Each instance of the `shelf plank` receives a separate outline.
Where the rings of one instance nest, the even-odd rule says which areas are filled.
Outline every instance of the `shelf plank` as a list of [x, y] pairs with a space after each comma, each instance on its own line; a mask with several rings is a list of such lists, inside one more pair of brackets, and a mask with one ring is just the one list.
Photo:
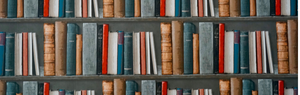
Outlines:
[[152, 80], [150, 79], [157, 80], [161, 79], [168, 80], [188, 79], [227, 79], [233, 77], [238, 77], [252, 79], [298, 79], [298, 75], [296, 74], [212, 74], [202, 75], [196, 74], [198, 75], [103, 75], [83, 76], [4, 76], [0, 77], [0, 80], [17, 81], [18, 81], [37, 80], [35, 81], [44, 80], [110, 80], [118, 78], [130, 79], [137, 80]]
[[283, 21], [291, 19], [298, 19], [298, 16], [268, 16], [266, 17], [148, 17], [144, 18], [140, 17], [126, 18], [4, 18], [0, 19], [0, 22], [51, 22], [58, 21], [77, 22], [101, 22], [99, 21], [108, 22], [129, 21], [145, 21], [158, 22], [169, 21], [178, 20], [195, 22], [206, 21], [212, 22], [221, 21]]

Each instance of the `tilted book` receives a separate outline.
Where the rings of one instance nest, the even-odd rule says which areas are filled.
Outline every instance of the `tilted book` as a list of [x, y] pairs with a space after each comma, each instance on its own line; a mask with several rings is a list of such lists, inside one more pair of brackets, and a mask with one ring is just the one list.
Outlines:
[[157, 68], [157, 64], [155, 50], [155, 46], [153, 32], [150, 32], [149, 36], [150, 34], [150, 41], [151, 53], [151, 57], [152, 61], [150, 62], [152, 62], [153, 72], [156, 76], [158, 74], [157, 71], [158, 73]]

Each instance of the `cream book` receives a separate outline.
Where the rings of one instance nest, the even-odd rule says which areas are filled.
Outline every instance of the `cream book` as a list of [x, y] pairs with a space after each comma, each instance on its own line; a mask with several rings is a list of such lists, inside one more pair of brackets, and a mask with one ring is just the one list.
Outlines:
[[118, 42], [118, 32], [111, 32], [109, 33], [108, 48], [108, 60], [107, 64], [108, 62], [107, 69], [107, 74], [117, 74], [117, 58]]
[[82, 17], [82, 0], [75, 0], [74, 4], [75, 8], [75, 17]]
[[99, 17], [99, 15], [98, 10], [99, 12], [98, 7], [98, 0], [93, 0], [94, 11], [95, 17]]
[[250, 31], [249, 34], [249, 67], [250, 73], [257, 73], [257, 68], [256, 53], [256, 38], [255, 31]]
[[31, 32], [28, 32], [28, 49], [27, 47], [28, 51], [28, 75], [31, 76], [33, 75], [33, 47], [32, 49], [33, 44], [32, 41], [33, 43], [32, 34]]
[[92, 0], [88, 0], [87, 3], [88, 1], [88, 17], [92, 17]]
[[151, 55], [153, 70], [153, 72], [156, 76], [158, 74], [157, 71], [158, 73], [157, 68], [156, 56], [155, 51], [155, 46], [153, 32], [150, 32], [150, 41], [151, 51]]
[[37, 43], [36, 33], [32, 33], [33, 43], [33, 55], [35, 68], [35, 72], [36, 76], [37, 76], [41, 75], [39, 73], [40, 70], [39, 69], [39, 63], [38, 58], [39, 60], [38, 56], [38, 52]]
[[225, 39], [224, 54], [225, 54], [224, 57], [224, 73], [234, 73], [234, 32], [232, 31], [226, 31], [225, 34]]
[[198, 0], [190, 0], [191, 12], [191, 16], [195, 16], [198, 17]]
[[271, 48], [269, 35], [269, 31], [265, 31], [266, 43], [267, 56], [269, 68], [271, 74], [275, 73], [274, 72], [273, 63], [272, 57], [272, 53]]
[[262, 65], [263, 69], [263, 73], [267, 73], [267, 61], [266, 52], [267, 54], [266, 47], [265, 33], [265, 31], [261, 31], [261, 48], [262, 52], [261, 50], [262, 54], [262, 63], [263, 67]]
[[134, 33], [133, 34], [133, 74], [141, 74], [140, 69], [140, 33], [138, 32]]
[[281, 15], [288, 16], [290, 16], [291, 11], [291, 7], [290, 0], [281, 0]]
[[147, 32], [145, 33], [146, 47], [146, 66], [147, 70], [146, 68], [146, 74], [151, 74], [151, 69], [150, 56], [150, 37], [149, 32]]
[[49, 17], [58, 17], [59, 15], [59, 0], [49, 0]]
[[22, 33], [15, 33], [15, 76], [22, 76]]
[[174, 17], [175, 15], [175, 0], [166, 0], [165, 3], [166, 4], [165, 7], [165, 16], [167, 16]]
[[207, 17], [208, 15], [208, 0], [203, 0], [203, 9], [204, 17]]

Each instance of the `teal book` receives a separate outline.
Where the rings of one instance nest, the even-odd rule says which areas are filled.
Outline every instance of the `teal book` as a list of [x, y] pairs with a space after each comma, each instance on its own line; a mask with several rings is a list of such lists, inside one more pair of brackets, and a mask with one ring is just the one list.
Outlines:
[[184, 22], [186, 23], [183, 23], [184, 28], [183, 31], [183, 36], [184, 52], [184, 74], [193, 74], [193, 33], [195, 33], [195, 28], [194, 24], [189, 22]]
[[65, 2], [65, 17], [74, 17], [74, 1], [76, 0], [65, 0], [66, 4]]
[[132, 39], [133, 33], [131, 32], [124, 32], [124, 75], [132, 75], [133, 73], [133, 45], [132, 41], [133, 43], [133, 37]]
[[74, 91], [72, 90], [65, 90], [65, 95], [74, 95]]
[[248, 74], [249, 72], [249, 42], [248, 31], [241, 31], [240, 34], [240, 73], [243, 74]]
[[[241, 10], [240, 8], [241, 13], [241, 17], [251, 16], [250, 15], [250, 0], [241, 0], [240, 2], [240, 6]], [[269, 0], [271, 1], [273, 0]]]
[[125, 17], [134, 17], [134, 0], [125, 0]]
[[[175, 0], [175, 17], [180, 17], [181, 11], [181, 0]], [[182, 0], [185, 1], [191, 1], [189, 0]]]
[[5, 68], [5, 74], [3, 75], [8, 76], [14, 76], [14, 65], [15, 61], [14, 63], [15, 46], [14, 48], [15, 44], [15, 34], [13, 33], [8, 33], [6, 34], [6, 38], [5, 42], [6, 44], [5, 49], [6, 47], [5, 54], [5, 66], [4, 64]]
[[240, 38], [240, 34], [239, 30], [234, 30], [234, 72], [235, 74], [239, 73], [239, 50]]
[[0, 76], [4, 76], [5, 66], [4, 68], [5, 64], [5, 59], [4, 61], [5, 57], [5, 45], [6, 33], [4, 32], [0, 32]]
[[65, 7], [64, 6], [65, 0], [59, 0], [59, 17], [64, 17], [64, 11]]
[[124, 57], [123, 54], [123, 48], [124, 44], [123, 46], [124, 42], [124, 32], [123, 31], [119, 31], [118, 34], [118, 49], [117, 54], [118, 52], [117, 57], [117, 74], [119, 75], [123, 74], [123, 67], [124, 69], [123, 65], [124, 67], [123, 60], [124, 60], [123, 57]]
[[252, 95], [252, 90], [255, 90], [255, 85], [253, 81], [249, 79], [243, 79], [242, 81], [243, 89], [242, 87], [242, 92], [243, 94], [241, 95]]
[[190, 0], [182, 0], [181, 7], [181, 16], [184, 17], [191, 17], [190, 6]]
[[6, 95], [16, 95], [16, 93], [19, 93], [19, 85], [15, 82], [6, 82]]
[[126, 95], [135, 95], [135, 91], [136, 93], [138, 90], [138, 85], [135, 81], [131, 80], [127, 80], [126, 83]]
[[7, 18], [16, 18], [17, 16], [17, 0], [7, 0]]
[[67, 68], [66, 74], [69, 75], [76, 75], [76, 34], [78, 34], [79, 30], [78, 24], [77, 26], [75, 23], [68, 23], [67, 26], [67, 64], [66, 62], [67, 66], [66, 68]]

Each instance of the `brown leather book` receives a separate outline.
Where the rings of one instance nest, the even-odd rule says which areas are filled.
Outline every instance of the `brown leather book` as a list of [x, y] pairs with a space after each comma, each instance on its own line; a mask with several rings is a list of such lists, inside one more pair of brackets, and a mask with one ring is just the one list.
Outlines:
[[134, 17], [141, 17], [141, 4], [140, 0], [134, 0]]
[[199, 34], [193, 34], [193, 74], [199, 74]]
[[287, 29], [287, 23], [285, 22], [276, 22], [277, 39], [277, 50], [278, 54], [277, 52], [278, 58], [278, 73], [281, 74], [285, 74], [289, 73], [289, 59], [288, 46]]
[[6, 81], [4, 80], [0, 80], [0, 95], [5, 95], [6, 93]]
[[118, 18], [125, 17], [125, 0], [114, 0], [114, 17]]
[[102, 89], [103, 95], [114, 95], [114, 88], [113, 81], [104, 81], [106, 80], [102, 81]]
[[230, 95], [230, 80], [221, 80], [223, 79], [219, 80], [219, 83], [220, 95]]
[[82, 40], [83, 42], [82, 38], [82, 34], [77, 34], [76, 37], [76, 75], [82, 75], [82, 43], [83, 45]]
[[55, 43], [54, 45], [55, 41], [55, 27], [53, 23], [44, 23], [44, 76], [54, 76], [55, 74]]
[[127, 80], [124, 79], [114, 79], [114, 95], [125, 95], [126, 87], [125, 81]]
[[250, 0], [250, 16], [256, 16], [256, 0]]
[[229, 17], [230, 16], [229, 5], [229, 0], [219, 0], [219, 17]]
[[23, 0], [17, 0], [17, 18], [20, 18], [24, 16], [23, 10], [24, 6], [23, 4], [24, 4]]
[[298, 74], [298, 20], [289, 20], [287, 21], [288, 29], [288, 44], [289, 60], [289, 73], [292, 74]]
[[135, 95], [141, 95], [141, 92], [135, 92]]
[[230, 0], [230, 17], [240, 17], [241, 13], [240, 8], [240, 0]]
[[231, 87], [230, 85], [231, 89], [231, 95], [242, 95], [242, 87], [243, 89], [242, 84], [242, 78], [238, 78], [234, 77], [232, 78], [230, 78]]
[[252, 91], [252, 95], [258, 95], [258, 91]]
[[56, 21], [55, 24], [55, 58], [56, 56], [55, 61], [55, 73], [56, 71], [55, 75], [58, 76], [65, 76], [66, 74], [66, 52], [67, 38], [66, 40], [67, 36], [67, 22], [60, 21]]
[[182, 75], [184, 73], [183, 68], [184, 70], [183, 57], [183, 21], [172, 21], [172, 45], [173, 61], [173, 75]]
[[204, 89], [199, 89], [199, 95], [206, 95], [204, 93]]
[[16, 93], [16, 95], [22, 95], [22, 93]]
[[7, 0], [0, 0], [0, 18], [6, 18], [7, 16]]
[[104, 19], [106, 17], [114, 17], [114, 0], [103, 0], [103, 15]]
[[22, 63], [23, 67], [22, 65], [23, 69], [22, 68], [23, 71], [23, 76], [28, 76], [28, 67], [29, 69], [28, 64], [28, 32], [22, 32], [22, 50], [23, 48], [22, 53], [23, 58]]
[[172, 41], [171, 24], [169, 23], [162, 23], [160, 24], [161, 28], [161, 58], [162, 62], [161, 60], [162, 68], [162, 75], [169, 75], [173, 74], [172, 57], [173, 59], [172, 54]]

